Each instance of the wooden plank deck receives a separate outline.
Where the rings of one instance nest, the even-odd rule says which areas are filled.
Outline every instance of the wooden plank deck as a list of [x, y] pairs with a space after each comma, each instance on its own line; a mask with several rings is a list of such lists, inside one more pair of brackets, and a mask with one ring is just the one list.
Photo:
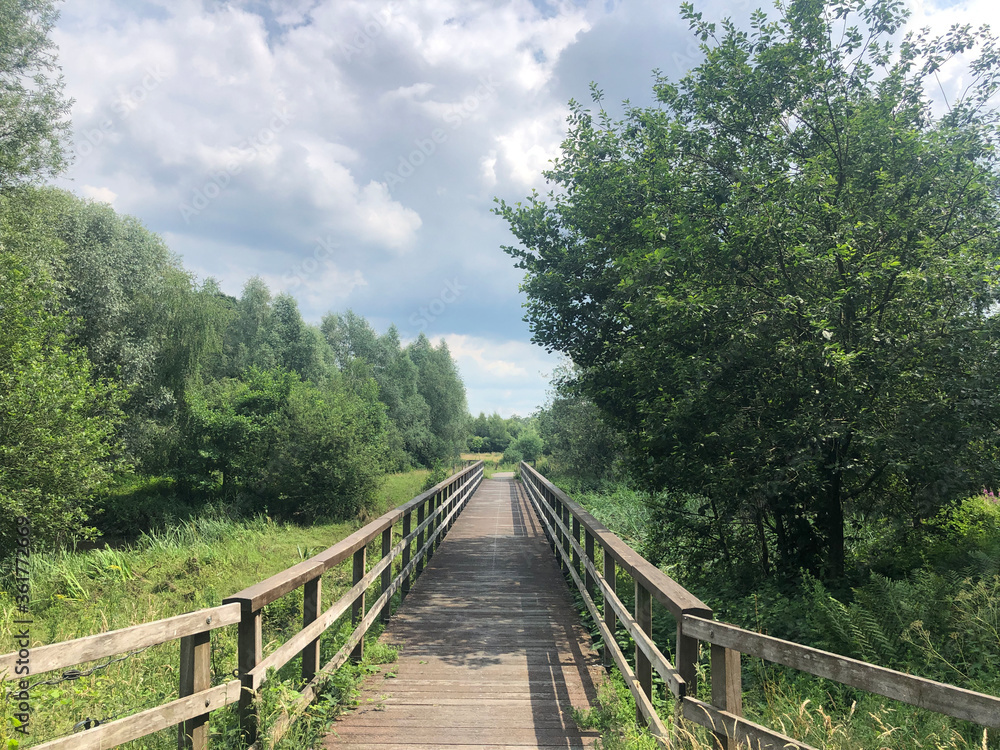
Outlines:
[[390, 623], [381, 639], [400, 646], [399, 660], [366, 680], [357, 709], [343, 716], [324, 746], [365, 750], [508, 748], [576, 749], [592, 746], [598, 733], [577, 730], [570, 709], [591, 707], [603, 674], [541, 528], [519, 485], [509, 479], [485, 479]]

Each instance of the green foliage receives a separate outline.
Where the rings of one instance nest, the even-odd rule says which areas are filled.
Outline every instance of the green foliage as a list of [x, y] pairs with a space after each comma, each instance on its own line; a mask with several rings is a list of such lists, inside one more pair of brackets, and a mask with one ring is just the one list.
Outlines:
[[417, 369], [417, 391], [422, 396], [430, 411], [430, 437], [422, 450], [416, 456], [422, 465], [431, 465], [436, 461], [447, 461], [457, 456], [465, 443], [467, 416], [465, 389], [454, 361], [443, 339], [436, 348], [422, 333], [418, 338], [407, 347], [407, 353]]
[[544, 445], [540, 436], [534, 431], [529, 429], [524, 431], [512, 442], [511, 447], [521, 455], [523, 461], [536, 461], [542, 454]]
[[519, 447], [512, 443], [507, 448], [502, 455], [502, 463], [507, 464], [518, 464], [525, 459]]
[[275, 442], [269, 453], [265, 475], [261, 482], [260, 494], [267, 508], [284, 516], [310, 520], [318, 518], [346, 519], [373, 508], [385, 469], [387, 419], [384, 406], [377, 400], [375, 382], [370, 383], [366, 393], [358, 394], [345, 389], [338, 379], [331, 379], [323, 388], [301, 381], [293, 381], [284, 414], [275, 434]]
[[572, 477], [576, 488], [593, 489], [619, 474], [624, 445], [621, 435], [609, 425], [595, 404], [575, 391], [567, 381], [570, 372], [564, 371], [552, 381], [554, 392], [549, 402], [538, 414], [537, 419], [540, 435], [544, 442], [545, 450], [567, 478]]
[[427, 476], [421, 488], [421, 491], [427, 491], [446, 479], [450, 474], [450, 468], [441, 463], [437, 463]]
[[403, 349], [395, 326], [380, 337], [364, 319], [349, 310], [342, 315], [326, 315], [322, 323], [322, 331], [341, 368], [355, 372], [360, 377], [373, 377], [378, 385], [379, 399], [385, 404], [390, 422], [390, 467], [400, 467], [411, 463], [427, 466], [453, 458], [465, 444], [466, 421], [465, 390], [454, 362], [444, 342], [435, 348], [423, 335]]
[[209, 490], [214, 486], [216, 474], [221, 478], [221, 497], [232, 499], [240, 488], [252, 487], [261, 479], [264, 467], [275, 443], [279, 426], [292, 387], [293, 377], [290, 373], [250, 369], [244, 378], [229, 378], [211, 382], [189, 391], [186, 433], [189, 441], [182, 465], [184, 479], [193, 486]]
[[[907, 16], [901, 3], [796, 0], [769, 17], [758, 11], [747, 32], [726, 20], [718, 30], [686, 4], [681, 12], [704, 43], [705, 60], [678, 83], [657, 80], [658, 107], [628, 107], [620, 123], [573, 102], [562, 156], [544, 176], [557, 188], [547, 198], [497, 208], [522, 245], [505, 249], [526, 272], [527, 314], [536, 342], [569, 355], [578, 369], [577, 385], [625, 435], [636, 474], [654, 486], [692, 493], [726, 525], [750, 529], [751, 545], [730, 546], [731, 566], [754, 565], [768, 575], [795, 576], [802, 567], [838, 580], [845, 572], [845, 528], [850, 517], [920, 519], [997, 477], [997, 454], [990, 438], [1000, 407], [996, 383], [1000, 272], [995, 253], [998, 241], [997, 113], [988, 107], [1000, 81], [996, 42], [990, 32], [956, 28], [940, 39], [909, 33], [895, 52], [891, 40]], [[927, 91], [943, 61], [961, 53], [971, 59], [968, 87], [943, 116], [934, 118]]]
[[109, 382], [92, 378], [92, 369], [83, 352], [72, 346], [65, 332], [68, 323], [65, 316], [53, 311], [54, 288], [42, 270], [30, 268], [0, 244], [0, 525], [2, 546], [14, 542], [14, 519], [22, 515], [30, 518], [33, 542], [43, 547], [93, 535], [87, 523], [96, 495], [108, 481], [115, 443], [115, 431], [120, 419], [120, 392]]
[[49, 36], [58, 17], [53, 0], [0, 0], [0, 127], [0, 189], [58, 174], [65, 165], [64, 141], [69, 131], [68, 113], [72, 102], [64, 98], [62, 77], [58, 75], [54, 45]]

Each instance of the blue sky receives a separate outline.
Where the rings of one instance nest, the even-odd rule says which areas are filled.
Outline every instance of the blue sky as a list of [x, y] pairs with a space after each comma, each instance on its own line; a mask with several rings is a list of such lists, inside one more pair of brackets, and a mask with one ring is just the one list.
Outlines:
[[[499, 248], [514, 241], [503, 222], [491, 214], [495, 195], [512, 202], [546, 188], [540, 173], [557, 154], [570, 98], [589, 102], [589, 82], [597, 82], [610, 102], [649, 103], [654, 67], [675, 78], [699, 62], [698, 47], [673, 3], [427, 0], [423, 2], [331, 0], [68, 0], [54, 36], [73, 108], [75, 163], [56, 184], [136, 216], [157, 232], [200, 278], [217, 277], [226, 291], [237, 295], [247, 279], [258, 274], [275, 290], [294, 294], [307, 321], [351, 307], [381, 331], [395, 322], [405, 340], [423, 334], [447, 341], [462, 370], [471, 411], [528, 414], [544, 402], [549, 376], [560, 360], [531, 344], [518, 287], [522, 275]], [[915, 4], [914, 24], [944, 29], [952, 21], [982, 22], [997, 14], [990, 1], [969, 0], [945, 5]], [[706, 18], [744, 20], [760, 2], [698, 2]], [[944, 72], [944, 88], [961, 84], [960, 73]]]

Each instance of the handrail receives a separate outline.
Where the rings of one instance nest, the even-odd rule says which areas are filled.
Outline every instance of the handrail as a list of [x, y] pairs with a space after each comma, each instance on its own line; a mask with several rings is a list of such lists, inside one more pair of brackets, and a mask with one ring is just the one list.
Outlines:
[[[364, 636], [377, 619], [388, 620], [392, 595], [401, 590], [405, 596], [414, 575], [418, 575], [484, 477], [483, 462], [478, 460], [407, 502], [391, 510], [320, 553], [225, 599], [221, 606], [33, 649], [30, 653], [32, 674], [38, 674], [180, 639], [180, 697], [172, 702], [102, 725], [35, 746], [40, 750], [61, 750], [65, 748], [111, 748], [178, 724], [178, 746], [183, 750], [206, 750], [210, 712], [238, 701], [241, 727], [249, 747], [259, 747], [255, 698], [270, 668], [279, 669], [301, 653], [303, 685], [297, 703], [276, 722], [267, 741], [273, 747], [297, 715], [314, 699], [324, 678], [351, 658], [362, 659]], [[300, 587], [304, 588], [302, 629], [268, 656], [262, 659], [261, 608]], [[210, 630], [238, 624], [238, 679], [211, 687]], [[327, 610], [321, 613], [321, 575], [351, 556], [354, 563], [352, 588]], [[319, 637], [350, 609], [355, 628], [336, 656], [320, 670]], [[367, 547], [381, 535], [381, 556], [374, 566], [367, 568]], [[13, 674], [19, 653], [0, 655], [0, 680], [6, 671]], [[380, 596], [365, 610], [365, 592], [379, 579]], [[393, 544], [394, 526], [402, 521], [401, 540]], [[400, 571], [392, 577], [393, 564], [401, 556]], [[411, 522], [414, 510], [419, 518], [415, 527]]]
[[[1000, 728], [1000, 698], [929, 680], [746, 630], [713, 620], [711, 610], [669, 577], [650, 573], [651, 565], [528, 464], [520, 464], [523, 483], [565, 572], [569, 573], [604, 638], [606, 666], [612, 657], [636, 699], [639, 717], [647, 722], [654, 736], [664, 737], [665, 730], [652, 705], [652, 684], [646, 675], [650, 664], [655, 666], [677, 699], [683, 717], [712, 730], [723, 750], [733, 750], [745, 742], [756, 748], [815, 750], [810, 746], [743, 718], [740, 655], [744, 653], [956, 718], [971, 721], [985, 727]], [[673, 670], [651, 639], [651, 621], [647, 603], [650, 596], [662, 602], [677, 619], [678, 641], [676, 671], [681, 677], [679, 684], [669, 679]], [[712, 703], [697, 700], [694, 682], [686, 679], [696, 667], [698, 641], [710, 644]], [[608, 565], [609, 557], [633, 574], [636, 594], [635, 616], [629, 614], [615, 593], [614, 562]], [[617, 618], [625, 627], [636, 645], [634, 673], [613, 637]], [[604, 551], [605, 575], [598, 574], [593, 540], [597, 540]], [[592, 599], [596, 583], [605, 600], [602, 613]], [[585, 550], [580, 545], [581, 526], [586, 533]], [[695, 648], [682, 649], [684, 641]]]

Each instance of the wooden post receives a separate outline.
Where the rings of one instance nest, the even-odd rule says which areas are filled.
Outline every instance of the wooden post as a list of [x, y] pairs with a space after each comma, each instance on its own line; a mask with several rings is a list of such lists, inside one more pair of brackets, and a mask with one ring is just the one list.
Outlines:
[[[649, 591], [637, 580], [634, 587], [635, 591], [634, 616], [638, 627], [648, 635], [652, 635], [652, 616], [651, 597]], [[643, 691], [652, 703], [652, 676], [651, 663], [636, 643], [635, 650], [636, 676]], [[641, 725], [645, 725], [645, 718], [637, 707], [637, 720]]]
[[[402, 533], [404, 539], [410, 535], [411, 531], [412, 512], [406, 512], [403, 518]], [[403, 569], [409, 564], [411, 555], [411, 542], [407, 541], [403, 549], [401, 563]], [[407, 574], [402, 580], [401, 589], [401, 595], [404, 599], [409, 592], [411, 575]]]
[[428, 506], [427, 517], [432, 519], [427, 529], [427, 539], [431, 542], [428, 548], [426, 558], [429, 563], [436, 547], [435, 543], [433, 542], [435, 533], [439, 522], [439, 517], [434, 517], [434, 513], [440, 502], [441, 490], [439, 490], [428, 500]]
[[[353, 584], [357, 584], [365, 576], [366, 560], [366, 547], [363, 546], [355, 552], [353, 558]], [[352, 623], [356, 626], [359, 624], [365, 613], [365, 593], [363, 590], [355, 600], [352, 605]], [[364, 639], [363, 635], [352, 652], [352, 658], [356, 663], [361, 661], [363, 657], [364, 647]]]
[[556, 551], [557, 537], [558, 530], [555, 524], [555, 499], [548, 489], [542, 486], [541, 493], [547, 507], [547, 513], [549, 522], [552, 526], [553, 532], [549, 537], [552, 554], [557, 555]]
[[[592, 565], [596, 565], [595, 550], [595, 545], [594, 538], [589, 529], [585, 529], [585, 554]], [[588, 593], [593, 600], [595, 593], [595, 580], [588, 567], [585, 572], [585, 585]]]
[[[180, 682], [179, 697], [184, 697], [211, 688], [210, 630], [180, 638]], [[178, 746], [179, 750], [206, 750], [208, 746], [208, 729], [209, 715], [207, 713], [181, 723], [179, 727]]]
[[[322, 580], [320, 575], [314, 579], [306, 582], [303, 587], [304, 598], [303, 609], [303, 629], [318, 618], [321, 613], [321, 602]], [[302, 678], [304, 682], [310, 681], [320, 669], [320, 658], [319, 637], [306, 645], [302, 652]]]
[[[742, 716], [741, 653], [712, 643], [710, 651], [712, 687], [712, 705], [737, 716]], [[722, 733], [712, 732], [722, 750], [738, 750], [739, 745], [736, 740]]]
[[682, 617], [677, 619], [676, 668], [686, 683], [685, 690], [687, 696], [697, 697], [697, 676], [698, 640], [683, 633]]
[[[382, 532], [382, 559], [386, 558], [390, 554], [392, 547], [392, 525]], [[392, 564], [390, 562], [383, 571], [381, 575], [381, 594], [388, 590], [391, 584], [392, 576]], [[380, 615], [383, 623], [388, 623], [391, 613], [391, 596], [386, 602]]]
[[[424, 563], [424, 553], [421, 551], [424, 544], [424, 540], [425, 532], [422, 530], [418, 533], [416, 545], [416, 553], [418, 557], [416, 565], [416, 575], [419, 576], [423, 569]], [[425, 519], [425, 509], [428, 501], [424, 500], [418, 507], [417, 522], [419, 527]]]
[[[603, 574], [608, 587], [613, 593], [616, 589], [616, 564], [614, 558], [608, 553], [607, 549], [603, 549], [604, 562], [603, 569]], [[613, 640], [617, 627], [617, 621], [614, 610], [605, 596], [603, 608], [604, 621]], [[615, 664], [611, 651], [615, 644], [606, 644], [603, 653], [603, 664], [606, 669], [610, 669]]]
[[[248, 747], [257, 741], [258, 729], [258, 717], [255, 702], [256, 695], [253, 686], [253, 678], [249, 673], [262, 658], [262, 633], [261, 610], [251, 611], [244, 608], [238, 628], [238, 671], [241, 681], [241, 688], [238, 706], [239, 724]], [[250, 602], [244, 602], [244, 606], [248, 606]]]
[[[573, 537], [579, 546], [581, 539], [580, 535], [581, 529], [580, 521], [574, 516], [572, 519], [572, 525]], [[581, 572], [580, 559], [579, 554], [574, 547], [572, 557], [574, 569], [579, 573]]]
[[[570, 515], [568, 507], [560, 502], [561, 513], [562, 517], [563, 525], [569, 528], [570, 526]], [[566, 553], [570, 553], [571, 547], [568, 533], [562, 533], [562, 545], [563, 549]], [[566, 559], [561, 556], [562, 564], [562, 568], [564, 572], [568, 572], [570, 565], [564, 561]]]

